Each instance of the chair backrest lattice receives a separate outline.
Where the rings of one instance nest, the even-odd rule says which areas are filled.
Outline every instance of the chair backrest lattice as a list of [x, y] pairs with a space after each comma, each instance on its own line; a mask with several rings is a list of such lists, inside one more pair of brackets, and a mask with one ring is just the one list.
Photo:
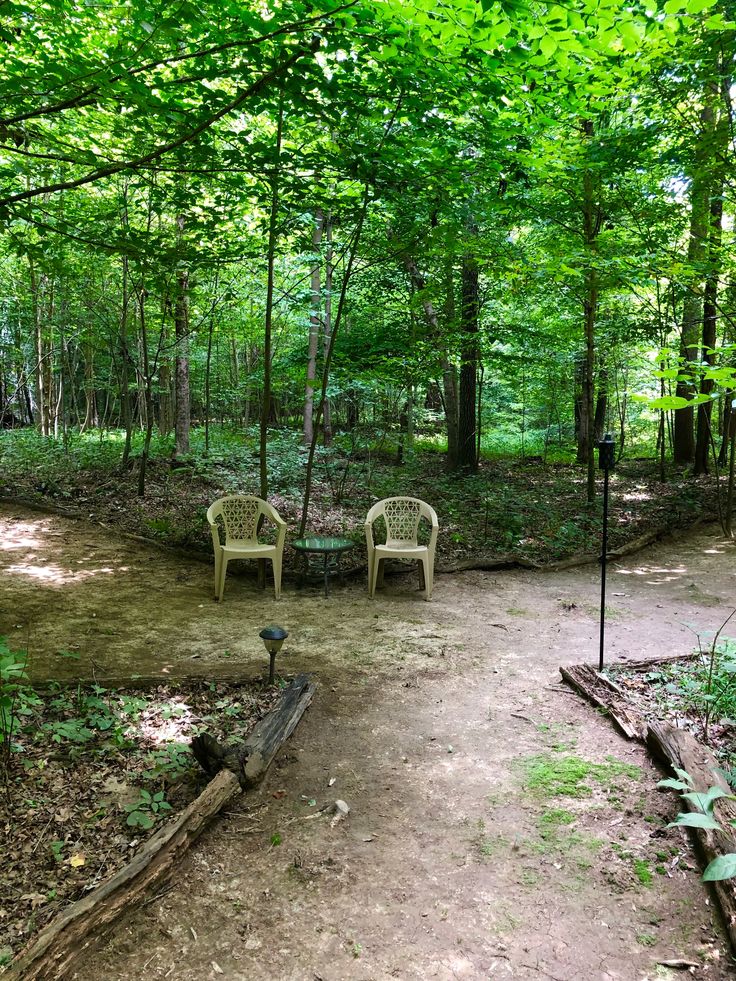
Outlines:
[[238, 541], [257, 542], [259, 520], [262, 510], [260, 499], [253, 497], [234, 497], [223, 499], [221, 511], [227, 541]]
[[421, 514], [421, 506], [418, 500], [406, 498], [399, 498], [385, 501], [383, 512], [387, 532], [386, 541], [387, 545], [416, 545]]

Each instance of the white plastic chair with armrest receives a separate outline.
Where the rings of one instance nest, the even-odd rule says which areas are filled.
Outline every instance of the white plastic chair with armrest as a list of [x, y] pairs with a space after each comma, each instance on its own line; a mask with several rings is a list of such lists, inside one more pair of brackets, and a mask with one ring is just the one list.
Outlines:
[[[378, 502], [370, 510], [366, 518], [365, 528], [368, 556], [369, 595], [373, 597], [377, 586], [382, 578], [382, 562], [390, 558], [414, 560], [418, 563], [426, 600], [431, 599], [436, 544], [438, 533], [438, 518], [432, 507], [419, 499], [408, 497], [392, 497]], [[376, 544], [373, 535], [373, 524], [379, 517], [383, 517], [387, 535], [385, 544]], [[421, 545], [417, 542], [420, 519], [425, 519], [430, 525], [430, 538], [428, 545]]]
[[[275, 597], [280, 598], [283, 555], [287, 525], [272, 506], [260, 498], [253, 496], [232, 495], [218, 499], [207, 510], [207, 520], [211, 529], [215, 560], [215, 597], [222, 602], [228, 561], [235, 559], [255, 559], [259, 561], [259, 572], [265, 569], [265, 560], [271, 560], [273, 568]], [[262, 516], [274, 524], [277, 530], [276, 543], [258, 542], [259, 524]], [[220, 542], [220, 529], [217, 522], [218, 517], [223, 522], [225, 539], [224, 544]]]

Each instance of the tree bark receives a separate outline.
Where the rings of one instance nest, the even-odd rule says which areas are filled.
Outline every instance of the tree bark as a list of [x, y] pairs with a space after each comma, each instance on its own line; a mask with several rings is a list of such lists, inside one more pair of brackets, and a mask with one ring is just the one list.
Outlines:
[[267, 262], [267, 288], [264, 324], [263, 377], [263, 387], [260, 418], [259, 451], [260, 485], [260, 496], [267, 500], [268, 492], [267, 442], [269, 420], [271, 405], [271, 373], [274, 275], [280, 183], [281, 150], [284, 118], [284, 96], [280, 92], [275, 150], [275, 160], [270, 179], [271, 197], [268, 237]]
[[[189, 370], [189, 269], [180, 261], [177, 271], [177, 286], [174, 318], [175, 322], [176, 353], [175, 370], [175, 404], [176, 408], [175, 429], [175, 444], [174, 457], [190, 453], [190, 434], [191, 416]], [[185, 222], [184, 216], [180, 215], [177, 219], [178, 233], [181, 241]]]
[[[325, 221], [326, 249], [325, 262], [324, 326], [323, 356], [326, 361], [329, 352], [332, 328], [332, 295], [334, 270], [333, 265], [333, 233], [331, 215], [328, 211]], [[332, 410], [330, 399], [326, 397], [323, 409], [323, 441], [325, 446], [331, 446], [333, 435]]]
[[314, 256], [310, 277], [310, 306], [308, 352], [304, 409], [303, 414], [303, 437], [305, 445], [311, 443], [313, 435], [313, 406], [317, 372], [317, 359], [320, 331], [321, 291], [321, 258], [319, 254], [323, 231], [323, 215], [321, 209], [317, 208], [314, 214], [314, 224], [311, 243]]
[[[706, 256], [709, 214], [710, 160], [714, 118], [713, 108], [709, 98], [701, 113], [701, 128], [696, 149], [690, 193], [690, 225], [687, 256], [688, 265], [694, 270], [694, 276], [684, 300], [680, 343], [681, 375], [676, 384], [676, 397], [691, 398], [693, 393], [692, 365], [697, 362], [700, 327], [702, 315], [702, 275], [698, 270], [703, 264]], [[674, 431], [673, 454], [675, 464], [681, 466], [691, 464], [695, 456], [694, 423], [694, 410], [691, 405], [677, 410], [674, 414]]]
[[463, 258], [461, 280], [461, 354], [459, 396], [457, 470], [471, 473], [476, 471], [478, 463], [476, 444], [476, 395], [478, 360], [479, 303], [478, 292], [479, 275], [477, 261], [471, 253], [466, 253]]
[[[730, 86], [725, 86], [725, 105], [719, 107], [717, 121], [714, 125], [714, 146], [712, 151], [716, 164], [710, 188], [707, 252], [708, 264], [703, 296], [702, 363], [712, 366], [715, 361], [715, 349], [717, 334], [719, 281], [722, 265], [721, 244], [722, 240], [724, 176], [721, 162], [727, 153], [728, 146], [730, 115]], [[700, 475], [708, 472], [708, 459], [711, 442], [711, 420], [713, 403], [710, 398], [714, 383], [712, 379], [704, 376], [701, 380], [700, 393], [708, 396], [709, 400], [698, 405], [694, 468], [694, 475]]]
[[[578, 453], [579, 459], [586, 463], [586, 487], [588, 504], [592, 504], [595, 499], [594, 421], [595, 328], [597, 316], [599, 287], [597, 265], [597, 238], [600, 231], [602, 216], [599, 181], [592, 174], [587, 165], [583, 174], [583, 235], [587, 256], [587, 267], [585, 273], [585, 291], [583, 300], [585, 349], [585, 360]], [[593, 136], [594, 125], [592, 120], [584, 120], [582, 124], [583, 139], [588, 140]]]

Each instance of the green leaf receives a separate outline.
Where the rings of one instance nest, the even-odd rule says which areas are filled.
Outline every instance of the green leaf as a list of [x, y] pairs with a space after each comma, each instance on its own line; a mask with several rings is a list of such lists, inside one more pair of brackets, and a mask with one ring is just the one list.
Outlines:
[[732, 853], [728, 853], [718, 857], [711, 862], [704, 871], [703, 878], [704, 881], [718, 881], [735, 877], [736, 875], [736, 854]]
[[557, 43], [553, 37], [547, 34], [540, 41], [539, 45], [541, 53], [547, 58], [551, 58], [557, 49]]
[[682, 813], [677, 815], [675, 821], [670, 823], [668, 827], [682, 826], [718, 830], [721, 826], [710, 814], [700, 813]]
[[689, 790], [690, 784], [687, 784], [682, 781], [673, 779], [666, 779], [658, 782], [656, 786], [659, 788], [665, 788], [685, 791]]
[[710, 788], [705, 793], [695, 792], [686, 793], [682, 795], [684, 799], [690, 802], [693, 806], [706, 813], [712, 811], [713, 803], [718, 799], [731, 796], [719, 787], [715, 786]]

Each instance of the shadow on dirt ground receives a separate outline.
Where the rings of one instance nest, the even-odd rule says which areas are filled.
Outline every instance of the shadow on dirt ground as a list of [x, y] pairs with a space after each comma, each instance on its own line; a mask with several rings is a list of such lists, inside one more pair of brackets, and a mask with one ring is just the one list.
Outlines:
[[[654, 787], [660, 775], [640, 746], [628, 743], [559, 682], [558, 665], [597, 658], [598, 571], [595, 567], [556, 573], [469, 573], [438, 578], [432, 603], [424, 603], [411, 576], [388, 578], [384, 592], [370, 602], [362, 580], [336, 587], [329, 598], [288, 586], [280, 603], [248, 578], [229, 578], [222, 607], [212, 601], [212, 569], [126, 540], [91, 525], [6, 507], [0, 514], [0, 558], [3, 580], [0, 632], [31, 652], [34, 677], [83, 673], [109, 683], [131, 677], [247, 677], [262, 672], [266, 663], [257, 630], [274, 620], [290, 629], [282, 672], [310, 671], [319, 683], [315, 702], [260, 789], [244, 797], [198, 842], [167, 889], [87, 951], [75, 977], [80, 981], [147, 979], [468, 979], [495, 978], [639, 981], [683, 976], [658, 962], [683, 959], [699, 963], [697, 978], [728, 979], [735, 973], [684, 834], [666, 827], [676, 803]], [[708, 528], [615, 565], [609, 579], [608, 655], [611, 660], [683, 653], [693, 646], [694, 632], [717, 628], [730, 611], [735, 580], [733, 547]], [[351, 806], [350, 817], [333, 827], [328, 816], [316, 816], [318, 805], [340, 797]], [[56, 656], [64, 649], [79, 652], [78, 662]]]

